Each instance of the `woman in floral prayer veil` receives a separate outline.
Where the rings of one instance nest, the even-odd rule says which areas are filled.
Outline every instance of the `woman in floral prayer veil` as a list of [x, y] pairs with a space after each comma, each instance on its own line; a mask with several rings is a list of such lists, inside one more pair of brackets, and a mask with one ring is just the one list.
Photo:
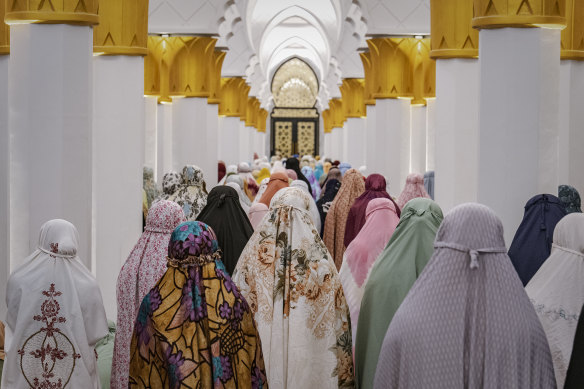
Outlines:
[[130, 358], [130, 346], [133, 328], [137, 312], [144, 297], [164, 274], [166, 270], [166, 255], [171, 234], [176, 226], [185, 221], [183, 212], [179, 205], [173, 202], [165, 200], [158, 200], [152, 207], [148, 215], [144, 232], [130, 253], [118, 275], [117, 284], [117, 326], [115, 335], [110, 384], [110, 389], [126, 389], [128, 385], [128, 377]]
[[180, 205], [182, 207], [186, 220], [195, 220], [199, 213], [205, 206], [207, 202], [207, 193], [204, 188], [205, 184], [202, 171], [199, 167], [192, 165], [188, 165], [183, 168], [181, 184], [175, 194], [174, 194], [167, 199], [173, 201]]
[[135, 323], [131, 349], [129, 388], [267, 388], [260, 341], [249, 306], [225, 270], [215, 234], [209, 226], [201, 222], [193, 221], [179, 224], [172, 234], [168, 249], [168, 270], [143, 300]]
[[339, 277], [332, 258], [314, 226], [309, 213], [311, 196], [300, 188], [283, 188], [273, 197], [269, 213], [258, 227], [240, 257], [234, 275], [234, 280], [249, 303], [257, 324], [262, 343], [269, 383], [274, 388], [353, 388], [353, 369], [351, 337], [347, 305]]

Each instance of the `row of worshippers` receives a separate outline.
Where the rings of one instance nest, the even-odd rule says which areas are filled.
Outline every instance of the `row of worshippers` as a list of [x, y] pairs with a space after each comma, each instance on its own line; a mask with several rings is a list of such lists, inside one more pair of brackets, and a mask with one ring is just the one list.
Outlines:
[[[264, 190], [252, 199], [267, 206], [267, 211], [253, 228], [235, 186], [251, 201], [245, 189], [249, 171], [242, 170], [206, 195], [200, 168], [186, 166], [172, 195], [153, 201], [147, 215], [145, 231], [124, 264], [118, 278], [118, 317], [111, 363], [106, 363], [102, 386], [114, 388], [203, 387], [357, 387], [362, 388], [485, 387], [551, 388], [583, 386], [584, 378], [579, 364], [584, 356], [584, 324], [578, 322], [584, 299], [582, 288], [584, 245], [584, 221], [576, 190], [562, 185], [559, 196], [537, 195], [526, 204], [524, 217], [507, 254], [500, 219], [488, 208], [478, 204], [462, 204], [443, 217], [441, 209], [424, 190], [421, 175], [410, 175], [403, 193], [395, 200], [387, 195], [384, 177], [373, 174], [366, 178], [354, 168], [337, 175], [332, 167], [327, 171], [321, 205], [324, 240], [314, 218], [315, 195], [301, 178], [298, 160], [291, 159], [285, 164], [304, 185], [290, 186], [290, 174], [275, 160]], [[96, 281], [77, 258], [78, 235], [73, 224], [55, 219], [41, 227], [38, 249], [10, 278], [7, 288], [9, 342], [2, 384], [6, 388], [51, 387], [98, 388], [104, 355], [98, 345], [112, 338]]]

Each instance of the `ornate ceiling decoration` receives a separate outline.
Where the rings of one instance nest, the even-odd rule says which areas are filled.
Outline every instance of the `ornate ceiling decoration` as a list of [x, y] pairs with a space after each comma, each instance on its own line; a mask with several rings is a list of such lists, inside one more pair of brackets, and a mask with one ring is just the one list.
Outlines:
[[292, 58], [280, 66], [275, 73], [272, 82], [271, 91], [276, 107], [287, 107], [304, 108], [313, 107], [317, 100], [319, 88], [317, 78], [312, 68], [306, 63], [300, 59], [296, 58]]

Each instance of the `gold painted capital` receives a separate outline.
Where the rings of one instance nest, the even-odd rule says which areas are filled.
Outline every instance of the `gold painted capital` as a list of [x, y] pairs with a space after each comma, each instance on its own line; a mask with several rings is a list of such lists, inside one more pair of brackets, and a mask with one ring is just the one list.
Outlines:
[[226, 78], [221, 78], [221, 85], [220, 100], [218, 109], [219, 115], [231, 117], [243, 117], [245, 119], [247, 104], [247, 96], [249, 89], [244, 79], [240, 77], [230, 77]]
[[435, 97], [436, 65], [434, 60], [430, 58], [430, 51], [431, 45], [430, 38], [416, 40], [410, 52], [410, 63], [412, 67], [413, 97], [411, 104], [422, 105], [426, 105], [426, 99]]
[[329, 101], [329, 106], [331, 122], [331, 128], [342, 128], [346, 119], [344, 113], [343, 104], [341, 99], [336, 98]]
[[5, 24], [4, 20], [6, 8], [6, 0], [0, 0], [0, 55], [8, 55], [10, 52], [10, 32], [9, 25]]
[[93, 35], [94, 54], [113, 55], [146, 56], [148, 52], [147, 46], [148, 32], [148, 1], [142, 0], [99, 0], [99, 5], [98, 14], [100, 18], [100, 24], [94, 27]]
[[478, 58], [478, 48], [479, 42], [478, 31], [472, 28], [471, 24], [473, 16], [473, 4], [471, 0], [431, 0], [431, 35], [432, 39], [430, 56], [434, 59], [461, 58]]
[[268, 113], [269, 112], [264, 109], [260, 109], [258, 113], [258, 123], [257, 130], [260, 132], [264, 132], [265, 134], [266, 129], [266, 125], [267, 121]]
[[535, 27], [562, 28], [566, 27], [566, 0], [474, 0], [474, 17], [472, 21], [472, 26], [477, 29], [502, 28], [506, 27], [525, 28]]
[[405, 97], [413, 97], [413, 86], [411, 72], [410, 57], [409, 53], [415, 40], [414, 38], [373, 38], [367, 40], [373, 72], [373, 86], [368, 87], [372, 94], [373, 98], [378, 99]]
[[566, 60], [584, 60], [584, 1], [580, 0], [566, 0], [566, 15], [567, 25], [561, 34], [561, 59]]
[[340, 89], [342, 97], [343, 112], [345, 117], [360, 118], [366, 116], [366, 109], [364, 101], [364, 79], [348, 78], [343, 80]]
[[172, 37], [176, 50], [169, 77], [170, 81], [170, 94], [189, 97], [204, 97], [208, 98], [212, 89], [210, 77], [214, 69], [210, 67], [210, 63], [214, 60], [214, 49], [217, 39], [205, 36], [189, 37]]
[[364, 103], [367, 105], [375, 105], [375, 99], [373, 93], [375, 86], [376, 79], [375, 72], [371, 58], [370, 52], [366, 52], [364, 53], [360, 53], [360, 57], [362, 61], [364, 70], [365, 81], [364, 82]]
[[332, 130], [332, 123], [331, 112], [330, 108], [328, 109], [323, 111], [322, 114], [323, 121], [324, 133], [330, 133]]
[[10, 24], [26, 23], [51, 24], [95, 25], [99, 23], [98, 8], [98, 0], [7, 0], [6, 8], [5, 23]]

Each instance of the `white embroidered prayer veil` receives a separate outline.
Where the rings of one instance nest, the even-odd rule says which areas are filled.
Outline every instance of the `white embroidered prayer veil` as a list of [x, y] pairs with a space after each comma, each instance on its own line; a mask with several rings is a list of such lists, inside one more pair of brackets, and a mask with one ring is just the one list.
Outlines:
[[77, 257], [78, 233], [75, 227], [67, 221], [56, 219], [46, 223], [41, 227], [38, 248], [10, 277], [7, 284], [7, 324], [11, 335], [7, 350], [1, 386], [5, 388], [45, 388], [96, 389], [100, 388], [94, 345], [109, 332], [100, 290], [95, 279]]
[[550, 255], [526, 286], [526, 291], [532, 302], [545, 331], [551, 350], [558, 387], [564, 387], [564, 383], [569, 364], [578, 321], [584, 300], [584, 213], [572, 213], [565, 216], [559, 221], [554, 230], [552, 250]]

